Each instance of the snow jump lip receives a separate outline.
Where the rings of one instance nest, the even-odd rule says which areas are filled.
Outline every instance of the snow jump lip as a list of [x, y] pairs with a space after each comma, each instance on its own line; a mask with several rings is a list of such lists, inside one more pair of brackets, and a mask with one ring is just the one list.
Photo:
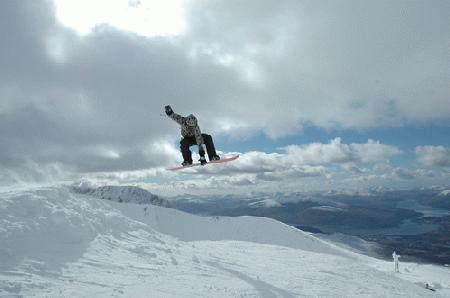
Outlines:
[[[224, 163], [229, 162], [235, 160], [239, 158], [239, 154], [237, 154], [228, 158], [218, 160], [214, 160], [207, 163], [206, 165], [211, 164]], [[179, 166], [165, 169], [171, 171], [175, 171], [187, 168], [190, 168], [201, 165], [200, 161], [196, 163], [191, 164], [193, 165], [185, 166]]]

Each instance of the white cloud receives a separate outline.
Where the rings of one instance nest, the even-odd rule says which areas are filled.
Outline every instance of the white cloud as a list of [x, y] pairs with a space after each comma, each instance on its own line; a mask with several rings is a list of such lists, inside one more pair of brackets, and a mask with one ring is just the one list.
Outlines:
[[330, 170], [322, 166], [303, 166], [299, 167], [295, 166], [291, 169], [285, 169], [268, 172], [257, 173], [256, 177], [258, 180], [269, 181], [285, 181], [291, 179], [299, 179], [309, 177], [323, 177], [330, 173]]
[[418, 161], [422, 164], [426, 166], [449, 167], [450, 167], [450, 149], [446, 147], [442, 146], [418, 146], [415, 150]]
[[[0, 55], [0, 166], [5, 171], [13, 171], [23, 178], [28, 172], [27, 162], [31, 161], [44, 169], [56, 163], [61, 169], [79, 174], [98, 172], [140, 172], [152, 167], [160, 167], [173, 161], [176, 149], [150, 145], [158, 142], [173, 143], [179, 138], [178, 128], [169, 119], [160, 117], [164, 105], [169, 104], [180, 114], [196, 113], [204, 131], [213, 135], [244, 136], [261, 133], [273, 138], [301, 134], [305, 123], [312, 126], [348, 128], [375, 127], [450, 119], [448, 72], [450, 68], [448, 31], [450, 2], [444, 1], [430, 5], [424, 2], [380, 1], [369, 3], [359, 1], [335, 2], [267, 1], [249, 0], [237, 5], [232, 1], [187, 1], [181, 11], [162, 8], [164, 12], [182, 13], [186, 28], [175, 37], [145, 38], [129, 31], [137, 31], [120, 23], [97, 26], [85, 36], [79, 36], [56, 21], [53, 1], [0, 1], [2, 48]], [[383, 162], [400, 152], [397, 148], [371, 141], [366, 144], [342, 144], [339, 138], [327, 144], [294, 145], [282, 153], [266, 154], [256, 152], [243, 155], [239, 164], [231, 164], [223, 169], [222, 173], [264, 174], [265, 179], [306, 174], [302, 166], [313, 165]], [[427, 149], [418, 149], [419, 159], [425, 164], [449, 166], [444, 152], [444, 158], [428, 157]], [[83, 19], [89, 28], [100, 21], [109, 23], [105, 15], [91, 16], [93, 11], [84, 8]], [[138, 2], [131, 2], [130, 10], [135, 11]], [[74, 9], [68, 12], [77, 17], [81, 14]], [[146, 21], [135, 14], [136, 22]], [[78, 8], [89, 3], [83, 0]], [[295, 164], [299, 170], [291, 170]]]
[[397, 147], [383, 144], [369, 139], [367, 143], [359, 144], [358, 143], [348, 144], [342, 143], [341, 138], [336, 138], [326, 144], [320, 143], [314, 143], [303, 145], [291, 145], [281, 148], [282, 152], [267, 153], [256, 151], [241, 153], [238, 161], [222, 164], [220, 166], [208, 167], [199, 167], [192, 169], [201, 174], [226, 175], [241, 173], [251, 173], [258, 174], [261, 179], [270, 180], [276, 180], [285, 177], [304, 177], [322, 175], [328, 174], [330, 170], [317, 165], [329, 166], [335, 164], [339, 164], [349, 171], [356, 173], [363, 172], [355, 164], [360, 164], [389, 161], [390, 158], [401, 153]]
[[230, 186], [246, 186], [255, 184], [255, 180], [254, 175], [242, 174], [244, 175], [237, 175], [227, 176], [216, 178], [218, 177], [212, 177], [210, 183], [211, 181], [211, 186], [215, 187], [226, 188]]
[[314, 143], [306, 145], [291, 145], [284, 148], [289, 156], [293, 159], [305, 164], [319, 164], [334, 163], [338, 164], [353, 163], [363, 163], [380, 162], [385, 161], [392, 157], [401, 153], [401, 152], [397, 147], [383, 144], [369, 139], [366, 144], [343, 144], [340, 138], [335, 138], [327, 144], [318, 143]]
[[[450, 23], [444, 11], [450, 10], [450, 3], [442, 2], [431, 6], [420, 2], [398, 2], [380, 1], [369, 3], [349, 0], [344, 3], [322, 2], [307, 3], [299, 1], [267, 1], [263, 2], [250, 0], [237, 7], [234, 2], [196, 1], [188, 7], [187, 18], [191, 28], [186, 38], [194, 40], [191, 46], [213, 49], [207, 54], [219, 60], [226, 55], [230, 60], [247, 61], [258, 66], [258, 77], [263, 78], [263, 83], [253, 85], [239, 94], [229, 91], [225, 97], [227, 105], [221, 104], [221, 113], [232, 114], [236, 120], [242, 120], [273, 137], [298, 133], [305, 122], [328, 127], [342, 126], [354, 128], [388, 126], [394, 124], [450, 118], [450, 107], [447, 103], [450, 89], [447, 75], [450, 64], [447, 53], [450, 42], [446, 30]], [[227, 63], [230, 68], [242, 74], [246, 71], [245, 63]], [[425, 16], [432, 16], [433, 22], [422, 23]], [[233, 106], [239, 107], [237, 114]]]
[[404, 179], [408, 180], [413, 179], [416, 177], [416, 173], [410, 171], [405, 169], [399, 168], [395, 168], [392, 173], [394, 177], [401, 179]]
[[184, 31], [186, 26], [184, 18], [183, 1], [179, 0], [166, 0], [162, 1], [146, 0], [133, 1], [125, 0], [97, 0], [93, 1], [87, 0], [79, 0], [75, 2], [70, 0], [54, 0], [56, 16], [62, 24], [75, 30], [81, 35], [85, 35], [91, 32], [95, 26], [102, 24], [108, 24], [124, 30], [139, 34], [147, 37], [156, 36], [175, 35], [180, 34]]
[[352, 164], [342, 164], [342, 168], [354, 174], [358, 174], [356, 175], [363, 174], [366, 170], [367, 169], [362, 169]]
[[[365, 168], [361, 169], [356, 165], [374, 162], [388, 162], [390, 157], [401, 153], [396, 147], [386, 145], [370, 140], [364, 144], [343, 144], [339, 137], [326, 144], [315, 143], [304, 145], [292, 145], [282, 149], [281, 153], [269, 153], [254, 151], [241, 153], [239, 159], [229, 163], [190, 168], [181, 172], [176, 172], [175, 175], [181, 175], [187, 180], [178, 182], [177, 188], [195, 190], [216, 188], [225, 189], [230, 186], [254, 187], [261, 187], [269, 185], [273, 187], [277, 186], [281, 188], [288, 186], [292, 188], [301, 180], [306, 179], [321, 181], [327, 181], [333, 176], [338, 174], [338, 179], [345, 178], [348, 171], [358, 176], [370, 176], [371, 172]], [[335, 164], [341, 165], [345, 172], [339, 171], [339, 167], [334, 167]], [[404, 173], [398, 170], [399, 175]]]
[[416, 170], [415, 171], [415, 176], [418, 177], [427, 177], [432, 178], [442, 174], [444, 173], [436, 173], [436, 172], [432, 170], [422, 169], [418, 169]]

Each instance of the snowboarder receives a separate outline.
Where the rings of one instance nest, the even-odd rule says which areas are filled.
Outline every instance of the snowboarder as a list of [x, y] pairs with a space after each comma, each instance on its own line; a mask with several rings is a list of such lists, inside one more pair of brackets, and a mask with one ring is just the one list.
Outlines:
[[435, 289], [431, 287], [428, 283], [426, 283], [425, 288], [432, 291], [437, 291]]
[[398, 274], [399, 270], [399, 259], [401, 256], [397, 254], [396, 254], [395, 250], [392, 255], [394, 260], [395, 266], [395, 272], [397, 272]]
[[193, 145], [198, 145], [198, 152], [200, 156], [200, 160], [201, 165], [205, 165], [207, 162], [205, 156], [204, 144], [206, 146], [206, 150], [210, 161], [216, 160], [220, 160], [220, 158], [216, 153], [212, 137], [210, 135], [202, 133], [198, 124], [195, 116], [191, 114], [186, 117], [181, 116], [173, 111], [170, 105], [166, 105], [165, 108], [165, 112], [167, 115], [181, 126], [181, 134], [183, 137], [180, 142], [180, 149], [182, 153], [183, 159], [182, 166], [188, 166], [193, 164], [192, 157], [192, 153], [189, 148]]

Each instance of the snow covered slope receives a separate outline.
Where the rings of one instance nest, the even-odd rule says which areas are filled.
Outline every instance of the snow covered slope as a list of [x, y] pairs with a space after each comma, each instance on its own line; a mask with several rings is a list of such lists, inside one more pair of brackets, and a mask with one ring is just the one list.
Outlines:
[[161, 198], [143, 189], [133, 186], [109, 186], [95, 187], [77, 186], [73, 186], [72, 191], [77, 193], [90, 195], [101, 199], [112, 200], [112, 201], [130, 203], [145, 204], [149, 204], [166, 207], [170, 207], [170, 203], [168, 201]]
[[[62, 187], [0, 192], [0, 297], [214, 297], [435, 297], [439, 295], [449, 295], [450, 272], [445, 268], [409, 264], [401, 267], [401, 274], [393, 274], [388, 266], [392, 264], [349, 252], [273, 220], [249, 217], [235, 218], [221, 218], [198, 217], [158, 206], [119, 203], [84, 194], [74, 193]], [[435, 292], [424, 289], [423, 282], [429, 282], [439, 289]]]
[[278, 245], [310, 251], [338, 255], [346, 255], [346, 254], [325, 242], [309, 234], [275, 220], [267, 218], [245, 216], [241, 217], [202, 217], [186, 213], [173, 209], [168, 209], [156, 208], [152, 206], [145, 209], [132, 204], [127, 204], [111, 203], [123, 214], [138, 221], [146, 224], [150, 227], [161, 233], [175, 237], [183, 241], [192, 241], [211, 240], [215, 241], [224, 240], [250, 241], [257, 243]]

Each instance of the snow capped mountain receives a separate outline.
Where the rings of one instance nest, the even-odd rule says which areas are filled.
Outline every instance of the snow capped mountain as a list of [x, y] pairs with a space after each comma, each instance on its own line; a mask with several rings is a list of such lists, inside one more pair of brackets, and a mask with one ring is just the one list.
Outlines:
[[450, 189], [448, 190], [444, 190], [439, 193], [440, 196], [449, 196], [450, 194]]
[[283, 205], [279, 202], [277, 200], [271, 199], [265, 199], [256, 202], [252, 202], [248, 204], [249, 207], [254, 208], [271, 208], [282, 207]]
[[[199, 217], [176, 210], [152, 205], [118, 202], [118, 194], [107, 201], [105, 193], [129, 194], [134, 188], [107, 188], [102, 191], [74, 192], [64, 186], [33, 189], [0, 192], [0, 297], [7, 297], [378, 297], [432, 297], [450, 295], [449, 268], [409, 263], [400, 263], [400, 273], [394, 274], [392, 262], [382, 261], [353, 252], [271, 219], [250, 217]], [[425, 288], [425, 282], [437, 290], [433, 292]]]
[[331, 206], [315, 206], [317, 207], [312, 207], [309, 209], [314, 210], [318, 210], [328, 212], [340, 212], [344, 210], [345, 209]]
[[138, 187], [132, 186], [105, 186], [93, 188], [94, 187], [78, 186], [73, 186], [72, 190], [77, 193], [84, 194], [96, 197], [102, 199], [110, 200], [122, 203], [152, 204], [153, 205], [165, 207], [170, 207], [170, 203], [168, 201], [161, 198], [145, 190]]

